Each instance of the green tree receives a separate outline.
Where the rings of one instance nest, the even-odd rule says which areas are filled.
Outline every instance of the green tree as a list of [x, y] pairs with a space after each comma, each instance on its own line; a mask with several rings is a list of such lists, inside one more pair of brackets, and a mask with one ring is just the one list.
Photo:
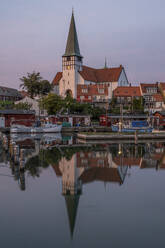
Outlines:
[[13, 101], [7, 101], [9, 100], [3, 101], [1, 99], [0, 104], [0, 109], [13, 109], [14, 103]]
[[41, 77], [39, 72], [36, 73], [34, 70], [32, 73], [27, 73], [27, 77], [24, 76], [21, 78], [20, 79], [22, 83], [20, 86], [21, 87], [26, 90], [29, 94], [31, 98], [38, 95], [45, 95], [49, 93], [51, 89], [51, 85], [47, 80], [43, 80], [43, 78]]
[[144, 112], [144, 108], [143, 99], [142, 98], [138, 99], [134, 98], [133, 101], [132, 105], [133, 111], [134, 112], [138, 112], [143, 113]]
[[40, 107], [42, 105], [43, 108], [46, 109], [49, 115], [54, 115], [63, 110], [65, 106], [65, 103], [61, 96], [57, 95], [53, 93], [49, 93], [48, 96], [44, 97], [40, 103]]
[[52, 87], [49, 81], [47, 80], [42, 80], [40, 83], [40, 94], [43, 95], [43, 96], [48, 94], [52, 89]]

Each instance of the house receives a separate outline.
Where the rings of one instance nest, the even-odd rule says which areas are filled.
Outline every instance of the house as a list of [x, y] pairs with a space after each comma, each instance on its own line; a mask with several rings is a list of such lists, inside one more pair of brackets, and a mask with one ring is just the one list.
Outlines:
[[93, 84], [89, 85], [77, 85], [77, 101], [80, 102], [92, 103], [94, 106], [98, 106], [102, 107], [107, 108], [107, 105], [109, 101], [109, 89], [108, 85], [100, 84], [95, 85], [97, 84], [92, 85]]
[[0, 127], [9, 127], [13, 124], [19, 124], [27, 126], [32, 126], [32, 125], [35, 121], [35, 113], [34, 111], [20, 110], [11, 110], [5, 109], [7, 110], [0, 110]]
[[39, 99], [33, 99], [28, 96], [25, 96], [22, 100], [16, 101], [15, 104], [22, 103], [26, 103], [30, 105], [31, 105], [30, 110], [34, 110], [36, 114], [36, 116], [45, 116], [47, 115], [47, 111], [43, 109], [40, 108], [39, 103]]
[[123, 104], [125, 105], [132, 104], [134, 99], [142, 99], [142, 94], [139, 86], [131, 86], [127, 87], [121, 86], [119, 87], [117, 87], [113, 92], [113, 97], [116, 98], [118, 104]]
[[140, 84], [140, 87], [144, 101], [144, 111], [146, 111], [152, 113], [154, 112], [154, 102], [153, 95], [160, 93], [159, 86], [158, 88], [159, 84], [158, 83], [152, 84], [142, 84], [144, 83]]
[[79, 115], [73, 114], [67, 115], [63, 114], [65, 115], [50, 116], [46, 118], [52, 123], [56, 123], [59, 122], [63, 123], [65, 122], [70, 123], [70, 126], [75, 126], [79, 125], [84, 126], [90, 126], [91, 122], [91, 116], [89, 115]]
[[[62, 57], [62, 72], [58, 72], [55, 76], [52, 83], [54, 87], [54, 93], [58, 94], [64, 97], [68, 94], [79, 101], [81, 100], [90, 102], [94, 100], [100, 100], [100, 95], [106, 99], [112, 99], [112, 93], [115, 88], [119, 86], [127, 86], [129, 85], [125, 70], [123, 66], [107, 68], [106, 64], [104, 68], [98, 69], [93, 68], [83, 65], [83, 57], [80, 52], [78, 40], [75, 23], [74, 16], [72, 12], [70, 27], [66, 47], [65, 53]], [[104, 95], [96, 94], [96, 88], [102, 86], [101, 85], [107, 88]], [[81, 94], [86, 92], [80, 92], [82, 86], [86, 87], [92, 94], [87, 95]], [[93, 96], [93, 90], [94, 92], [94, 99]]]
[[165, 82], [160, 82], [159, 84], [159, 88], [160, 92], [163, 97], [164, 101], [165, 99]]
[[22, 99], [22, 97], [20, 93], [17, 89], [6, 87], [0, 86], [0, 101], [12, 101], [12, 102]]
[[154, 94], [153, 97], [153, 108], [151, 109], [152, 113], [153, 113], [157, 111], [161, 111], [165, 110], [165, 106], [163, 97], [160, 93], [158, 94]]

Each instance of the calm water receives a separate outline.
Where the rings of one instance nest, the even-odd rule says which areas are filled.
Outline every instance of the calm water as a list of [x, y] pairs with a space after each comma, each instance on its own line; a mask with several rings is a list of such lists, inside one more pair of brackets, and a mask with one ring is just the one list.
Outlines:
[[[165, 224], [165, 143], [160, 142], [139, 144], [140, 145], [126, 144], [97, 145], [89, 147], [75, 147], [76, 140], [68, 136], [63, 138], [59, 137], [42, 137], [41, 140], [35, 137], [24, 137], [20, 136], [7, 140], [0, 148], [0, 195], [1, 203], [0, 220], [1, 247], [6, 248], [17, 247], [32, 248], [34, 247], [45, 248], [96, 247], [114, 247], [165, 247], [165, 241], [164, 230]], [[11, 146], [9, 151], [9, 144], [14, 141], [18, 146], [19, 152], [14, 158]], [[21, 154], [24, 154], [23, 163], [25, 170], [19, 171], [19, 164], [14, 165], [14, 161], [20, 161]], [[57, 143], [61, 144], [59, 146], [51, 147]]]

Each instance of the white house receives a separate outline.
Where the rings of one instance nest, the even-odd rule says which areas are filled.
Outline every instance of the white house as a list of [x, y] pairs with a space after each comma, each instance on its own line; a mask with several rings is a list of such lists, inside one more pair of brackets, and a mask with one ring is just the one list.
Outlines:
[[25, 97], [21, 100], [20, 101], [16, 101], [15, 104], [22, 103], [27, 103], [31, 105], [30, 111], [31, 110], [35, 110], [36, 116], [45, 116], [47, 115], [47, 111], [46, 110], [42, 110], [39, 105], [39, 99], [33, 99], [27, 96]]

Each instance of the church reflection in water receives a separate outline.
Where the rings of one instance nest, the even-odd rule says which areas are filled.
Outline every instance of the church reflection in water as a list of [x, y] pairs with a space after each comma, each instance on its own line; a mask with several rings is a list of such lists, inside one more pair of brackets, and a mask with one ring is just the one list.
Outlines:
[[70, 145], [62, 144], [58, 145], [53, 142], [53, 147], [48, 146], [39, 139], [33, 140], [35, 139], [26, 138], [26, 139], [14, 141], [8, 140], [8, 144], [2, 144], [0, 151], [1, 155], [0, 165], [8, 166], [11, 172], [9, 176], [13, 176], [14, 179], [18, 181], [21, 190], [26, 190], [26, 175], [30, 175], [35, 178], [39, 177], [43, 170], [51, 166], [55, 172], [56, 176], [61, 178], [62, 192], [65, 199], [70, 227], [71, 237], [73, 235], [78, 207], [80, 197], [83, 191], [83, 185], [94, 182], [100, 182], [114, 184], [117, 186], [122, 186], [125, 180], [130, 174], [131, 167], [143, 169], [153, 169], [157, 170], [165, 168], [165, 144], [160, 142], [148, 143], [142, 143], [137, 145], [131, 144], [117, 144], [88, 146]]

